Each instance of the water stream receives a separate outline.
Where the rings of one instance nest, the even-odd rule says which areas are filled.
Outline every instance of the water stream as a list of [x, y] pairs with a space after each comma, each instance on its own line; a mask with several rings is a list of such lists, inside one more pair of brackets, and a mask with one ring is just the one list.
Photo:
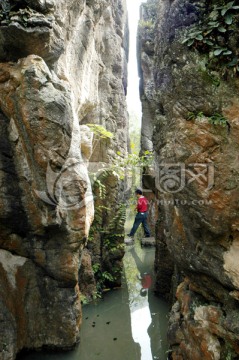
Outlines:
[[46, 352], [25, 354], [21, 356], [21, 360], [130, 360], [152, 360], [156, 359], [167, 360], [167, 342], [166, 337], [168, 306], [164, 301], [155, 296], [153, 291], [154, 271], [153, 267], [155, 252], [154, 248], [141, 248], [139, 240], [136, 240], [134, 245], [126, 246], [126, 252], [124, 258], [124, 263], [123, 284], [122, 288], [106, 293], [103, 298], [96, 303], [83, 306], [83, 321], [81, 333], [81, 344], [74, 350], [69, 352], [55, 353]]

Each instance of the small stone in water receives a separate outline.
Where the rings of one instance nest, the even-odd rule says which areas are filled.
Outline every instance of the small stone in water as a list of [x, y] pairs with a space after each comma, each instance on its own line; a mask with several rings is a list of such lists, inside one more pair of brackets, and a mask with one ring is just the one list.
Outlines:
[[116, 339], [118, 338], [113, 338], [114, 341], [118, 340]]
[[110, 321], [106, 322], [107, 325], [111, 324], [110, 323]]

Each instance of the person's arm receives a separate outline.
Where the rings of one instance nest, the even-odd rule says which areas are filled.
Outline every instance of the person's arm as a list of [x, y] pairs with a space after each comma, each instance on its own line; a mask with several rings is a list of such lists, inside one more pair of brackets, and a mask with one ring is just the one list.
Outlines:
[[139, 200], [138, 198], [137, 203], [135, 209], [135, 211], [138, 211]]

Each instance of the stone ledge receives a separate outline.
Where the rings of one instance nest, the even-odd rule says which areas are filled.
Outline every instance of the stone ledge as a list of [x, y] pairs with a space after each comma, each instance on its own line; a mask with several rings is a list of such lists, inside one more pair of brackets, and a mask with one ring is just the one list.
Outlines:
[[155, 238], [153, 237], [145, 237], [147, 238], [142, 238], [141, 241], [141, 246], [155, 246], [156, 244]]

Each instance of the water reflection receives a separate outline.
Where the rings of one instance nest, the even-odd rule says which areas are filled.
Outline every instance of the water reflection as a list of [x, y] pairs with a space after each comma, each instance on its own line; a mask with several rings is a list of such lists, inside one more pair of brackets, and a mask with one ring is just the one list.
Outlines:
[[149, 335], [147, 331], [151, 323], [151, 316], [149, 308], [148, 295], [148, 289], [143, 289], [141, 281], [142, 276], [135, 260], [136, 256], [136, 252], [134, 246], [131, 250], [126, 253], [124, 260], [126, 281], [128, 286], [129, 298], [129, 302], [131, 321], [131, 326], [132, 334], [134, 341], [140, 345], [141, 353], [141, 360], [152, 360], [152, 355], [151, 348], [150, 339]]
[[160, 359], [162, 360], [167, 359], [166, 353], [167, 349], [166, 335], [167, 319], [165, 315], [168, 310], [168, 306], [161, 300], [155, 296], [153, 291], [154, 265], [154, 260], [155, 252], [153, 248], [149, 248], [141, 249], [139, 240], [135, 245], [129, 248], [125, 255], [124, 261], [125, 273], [129, 295], [130, 303], [129, 302], [131, 317], [131, 321], [132, 335], [135, 342], [139, 343], [141, 350], [141, 355], [140, 360], [145, 360]]
[[124, 259], [124, 269], [123, 284], [122, 288], [105, 294], [103, 299], [96, 304], [91, 304], [83, 307], [83, 321], [81, 335], [81, 344], [73, 351], [69, 352], [51, 353], [47, 352], [35, 353], [29, 353], [21, 356], [20, 360], [123, 360], [156, 360], [154, 359], [166, 360], [167, 343], [166, 338], [168, 306], [164, 301], [155, 296], [153, 291], [154, 269], [154, 259], [155, 253], [153, 248], [141, 248], [139, 241], [136, 241], [135, 245], [126, 247], [126, 253]]

